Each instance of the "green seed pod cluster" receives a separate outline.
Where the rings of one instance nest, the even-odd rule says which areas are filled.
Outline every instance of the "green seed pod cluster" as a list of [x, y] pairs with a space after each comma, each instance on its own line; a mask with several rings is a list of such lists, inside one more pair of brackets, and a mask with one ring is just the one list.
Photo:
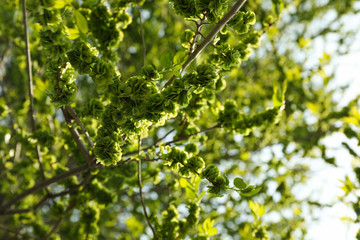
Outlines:
[[181, 165], [185, 165], [187, 161], [188, 155], [186, 152], [181, 150], [177, 147], [172, 147], [169, 153], [163, 156], [164, 160], [169, 161], [170, 163], [170, 167], [175, 168], [177, 168], [179, 162]]
[[156, 225], [156, 229], [158, 229], [157, 235], [158, 239], [177, 239], [179, 236], [179, 222], [178, 217], [179, 219], [179, 214], [176, 205], [172, 204], [170, 204], [167, 210], [162, 212], [162, 221], [161, 226], [158, 222]]
[[65, 205], [58, 201], [56, 202], [54, 202], [54, 203], [51, 207], [50, 209], [51, 213], [52, 216], [57, 219], [58, 218], [60, 218], [63, 214], [65, 210]]
[[198, 154], [199, 152], [199, 148], [197, 144], [193, 143], [188, 143], [190, 144], [185, 145], [185, 150], [186, 152], [194, 154]]
[[170, 167], [174, 169], [179, 169], [179, 174], [184, 177], [188, 177], [192, 174], [196, 175], [204, 168], [205, 164], [204, 160], [201, 157], [197, 156], [193, 156], [189, 158], [187, 152], [181, 150], [177, 147], [174, 147], [170, 149], [168, 154], [163, 154], [162, 157], [165, 161], [167, 161]]
[[119, 11], [116, 16], [116, 20], [121, 23], [121, 27], [122, 29], [126, 29], [132, 22], [132, 18], [129, 13], [128, 13], [125, 11]]
[[71, 50], [67, 52], [67, 56], [71, 64], [74, 68], [77, 71], [81, 74], [90, 73], [91, 71], [91, 64], [95, 62], [97, 59], [96, 55], [96, 51], [92, 49], [84, 42], [80, 40], [76, 40], [73, 44]]
[[93, 206], [87, 206], [81, 211], [80, 220], [80, 221], [82, 225], [82, 230], [84, 234], [89, 235], [97, 235], [99, 232], [99, 228], [97, 225], [97, 221], [98, 223], [100, 213], [98, 208]]
[[192, 78], [196, 78], [196, 74], [191, 73], [189, 74], [185, 74], [183, 78], [179, 79], [175, 79], [173, 85], [170, 86], [164, 89], [161, 93], [161, 94], [165, 100], [165, 105], [166, 109], [171, 109], [175, 108], [170, 105], [178, 104], [179, 106], [183, 106], [189, 104], [189, 102], [192, 97], [191, 92], [186, 89], [188, 89], [190, 85], [188, 83]]
[[57, 71], [59, 71], [59, 75], [55, 78], [56, 82], [53, 90], [46, 90], [47, 95], [50, 97], [52, 103], [53, 102], [54, 103], [56, 107], [63, 107], [69, 105], [75, 101], [77, 88], [75, 82], [75, 78], [74, 69], [69, 65], [71, 64], [67, 64], [65, 67], [60, 70]]
[[236, 102], [233, 100], [227, 100], [224, 105], [224, 110], [220, 111], [219, 116], [218, 122], [226, 129], [232, 129], [234, 128], [234, 124], [237, 120], [238, 121], [244, 117], [242, 113], [239, 112]]
[[212, 185], [208, 187], [208, 192], [215, 195], [220, 196], [224, 194], [228, 189], [229, 187], [229, 183], [228, 179], [224, 176], [220, 175], [220, 172], [217, 166], [213, 164], [209, 164], [202, 172], [200, 176], [202, 178], [204, 178], [208, 180]]
[[189, 214], [186, 218], [186, 221], [189, 226], [193, 226], [198, 222], [201, 208], [200, 207], [198, 204], [191, 202], [188, 204]]
[[210, 22], [217, 22], [225, 11], [228, 9], [228, 0], [195, 0], [196, 8], [197, 12], [201, 13], [205, 13], [206, 16]]
[[116, 1], [116, 3], [113, 3], [117, 6], [121, 8], [124, 8], [130, 5], [131, 4], [133, 4], [140, 5], [140, 6], [144, 4], [145, 0], [120, 0]]
[[161, 76], [157, 70], [155, 66], [151, 65], [144, 65], [141, 70], [141, 74], [144, 76], [147, 81], [157, 81], [159, 80]]
[[203, 159], [201, 157], [197, 156], [193, 156], [188, 159], [186, 166], [189, 170], [191, 172], [196, 174], [205, 167], [205, 163]]
[[97, 180], [95, 179], [90, 183], [88, 187], [88, 191], [92, 199], [98, 203], [107, 206], [115, 202], [117, 197], [115, 193], [114, 193], [109, 190]]
[[237, 66], [240, 64], [241, 60], [241, 56], [238, 50], [230, 48], [227, 44], [224, 44], [217, 47], [212, 55], [213, 62], [212, 60], [212, 62], [219, 66], [224, 70], [230, 70], [232, 66]]
[[213, 164], [209, 164], [202, 172], [201, 174], [201, 178], [205, 178], [211, 182], [215, 181], [215, 180], [220, 174], [220, 172], [217, 166]]
[[[102, 136], [99, 134], [96, 138], [95, 143], [94, 149], [94, 153], [96, 156], [98, 160], [98, 162], [105, 166], [114, 165], [121, 160], [122, 155], [122, 151], [121, 148], [122, 142], [115, 141], [118, 140], [110, 137], [111, 136]], [[102, 130], [105, 128], [102, 128], [98, 130], [100, 134]]]
[[92, 116], [93, 117], [97, 119], [100, 118], [104, 110], [104, 107], [103, 102], [98, 99], [94, 98], [95, 99], [92, 99], [87, 103], [83, 112], [83, 114]]
[[55, 137], [50, 131], [42, 130], [36, 130], [33, 134], [33, 138], [37, 139], [38, 143], [49, 148], [50, 147], [54, 145], [55, 141]]
[[183, 77], [183, 81], [188, 83], [196, 88], [201, 88], [201, 92], [203, 88], [215, 89], [215, 83], [219, 76], [217, 72], [217, 70], [213, 65], [209, 64], [203, 64], [199, 66], [198, 66], [195, 74], [193, 73], [187, 74]]
[[256, 22], [256, 16], [254, 12], [249, 11], [247, 12], [239, 12], [228, 22], [228, 26], [229, 26], [234, 29], [237, 34], [244, 34], [248, 32], [250, 28], [250, 26], [255, 24]]
[[157, 90], [154, 84], [147, 81], [144, 77], [140, 76], [136, 76], [129, 78], [127, 81], [127, 85], [130, 87], [131, 91], [130, 99], [133, 100], [144, 100], [149, 98], [152, 93], [156, 93], [158, 91]]
[[236, 102], [232, 100], [227, 100], [224, 105], [224, 110], [220, 111], [218, 121], [226, 130], [235, 131], [241, 133], [248, 133], [252, 128], [257, 127], [264, 125], [276, 123], [280, 112], [280, 108], [272, 108], [260, 113], [250, 117], [245, 116], [244, 114], [239, 112], [237, 108]]
[[41, 31], [40, 32], [40, 42], [44, 48], [45, 49], [49, 52], [50, 52], [52, 57], [53, 57], [52, 60], [58, 60], [56, 59], [64, 56], [64, 55], [70, 47], [71, 43], [69, 39], [65, 37], [64, 30], [64, 26], [60, 24], [58, 25], [50, 25], [43, 27]]
[[195, 0], [170, 0], [172, 1], [169, 1], [173, 3], [173, 7], [175, 11], [175, 13], [182, 16], [186, 18], [191, 18], [196, 17], [196, 16], [198, 13], [197, 9], [195, 7]]
[[111, 16], [106, 6], [101, 4], [99, 4], [91, 9], [92, 10], [89, 23], [90, 29], [93, 35], [98, 41], [102, 49], [108, 49], [106, 48], [116, 45], [120, 41], [121, 41], [123, 37], [123, 33], [121, 31], [118, 26], [118, 19], [111, 17]]
[[254, 239], [259, 240], [268, 240], [270, 239], [267, 231], [264, 227], [259, 227], [253, 230], [252, 234], [254, 238]]
[[113, 64], [107, 61], [103, 60], [100, 60], [95, 63], [91, 73], [90, 74], [90, 75], [94, 81], [98, 86], [105, 86], [109, 85], [114, 82], [113, 81], [114, 76], [115, 72], [115, 68]]
[[180, 39], [183, 47], [188, 48], [190, 45], [191, 41], [192, 41], [195, 34], [192, 30], [188, 29], [187, 29], [181, 34]]
[[[78, 183], [78, 181], [76, 177], [74, 176], [67, 179], [62, 182], [66, 188], [70, 188], [69, 189], [77, 185]], [[59, 164], [53, 164], [52, 167], [55, 171], [56, 174], [61, 174], [67, 171], [69, 171], [69, 168], [63, 166]]]

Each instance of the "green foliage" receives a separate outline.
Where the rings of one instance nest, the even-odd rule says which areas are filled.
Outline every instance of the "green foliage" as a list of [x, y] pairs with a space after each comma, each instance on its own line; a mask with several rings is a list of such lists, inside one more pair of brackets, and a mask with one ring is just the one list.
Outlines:
[[[307, 160], [323, 160], [324, 164], [335, 168], [339, 164], [323, 139], [334, 134], [340, 134], [351, 141], [344, 140], [339, 147], [350, 155], [354, 172], [341, 179], [343, 196], [340, 200], [353, 208], [358, 223], [360, 212], [358, 190], [360, 179], [359, 156], [355, 145], [360, 143], [360, 118], [358, 98], [351, 100], [347, 106], [339, 105], [334, 98], [344, 95], [345, 88], [333, 88], [335, 73], [328, 71], [332, 58], [349, 50], [353, 33], [342, 24], [355, 10], [355, 1], [329, 1], [326, 5], [314, 0], [299, 1], [275, 0], [268, 2], [260, 0], [246, 1], [239, 12], [230, 12], [233, 6], [241, 1], [215, 0], [83, 0], [27, 0], [28, 24], [34, 90], [29, 94], [27, 65], [21, 1], [0, 1], [0, 15], [3, 23], [0, 27], [0, 156], [0, 238], [45, 239], [139, 239], [144, 237], [162, 239], [289, 239], [306, 238], [307, 227], [306, 223], [316, 209], [325, 206], [309, 197], [300, 199], [293, 189], [307, 182], [311, 167]], [[339, 50], [316, 57], [311, 39], [326, 39], [333, 33]], [[313, 27], [334, 12], [338, 15], [333, 22]], [[283, 216], [276, 224], [266, 219], [267, 213]], [[204, 41], [207, 46], [195, 55]], [[223, 22], [225, 16], [231, 16], [227, 24]], [[214, 39], [207, 37], [215, 31]]]

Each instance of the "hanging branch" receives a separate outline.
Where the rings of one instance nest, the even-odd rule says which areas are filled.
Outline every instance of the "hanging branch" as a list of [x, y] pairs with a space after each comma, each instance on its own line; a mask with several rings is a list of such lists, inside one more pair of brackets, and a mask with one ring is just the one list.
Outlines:
[[70, 106], [66, 106], [65, 108], [81, 129], [83, 133], [84, 133], [87, 139], [87, 140], [93, 149], [94, 145], [94, 144], [91, 139], [88, 133], [88, 132], [82, 123], [74, 109]]
[[143, 209], [144, 214], [146, 219], [146, 221], [148, 225], [151, 229], [153, 233], [154, 239], [156, 240], [157, 238], [156, 233], [153, 227], [150, 222], [147, 212], [145, 203], [144, 202], [142, 189], [141, 176], [141, 159], [140, 155], [141, 149], [141, 139], [139, 135], [138, 140], [138, 153], [139, 157], [138, 164], [138, 179], [139, 191], [140, 199]]
[[[34, 106], [33, 91], [32, 67], [30, 50], [29, 37], [27, 25], [28, 25], [27, 20], [26, 4], [26, 0], [23, 0], [22, 3], [23, 22], [26, 48], [26, 61], [28, 80], [28, 90], [30, 102], [29, 110], [30, 116], [30, 121], [32, 133], [36, 132], [36, 125], [35, 118], [36, 118]], [[41, 157], [40, 145], [36, 144], [35, 146], [36, 150], [37, 160], [39, 164], [40, 171], [42, 180], [45, 180], [45, 175]], [[49, 193], [48, 189], [45, 190]]]
[[140, 7], [138, 10], [139, 14], [140, 28], [141, 35], [142, 41], [143, 55], [143, 59], [142, 66], [146, 65], [145, 64], [146, 52], [146, 48], [144, 35], [143, 24], [141, 14]]
[[[197, 47], [188, 57], [184, 64], [182, 66], [181, 72], [184, 72], [186, 69], [198, 56], [213, 40], [215, 37], [231, 18], [235, 16], [235, 15], [240, 9], [246, 1], [247, 0], [238, 0], [229, 11], [216, 25], [213, 29], [208, 35]], [[175, 79], [175, 75], [165, 84], [164, 88], [172, 84], [173, 80]]]

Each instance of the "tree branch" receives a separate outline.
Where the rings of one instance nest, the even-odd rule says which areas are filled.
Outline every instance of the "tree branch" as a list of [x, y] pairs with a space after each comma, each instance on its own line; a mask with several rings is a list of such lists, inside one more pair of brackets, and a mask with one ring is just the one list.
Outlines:
[[12, 233], [12, 234], [16, 235], [17, 239], [22, 239], [22, 238], [26, 239], [27, 238], [33, 239], [37, 239], [39, 238], [32, 237], [28, 235], [19, 233], [18, 231], [12, 230], [7, 228], [0, 225], [0, 230], [2, 230], [8, 233]]
[[145, 203], [144, 202], [142, 189], [141, 176], [141, 160], [140, 156], [141, 148], [141, 139], [139, 135], [138, 140], [138, 152], [139, 156], [138, 165], [138, 180], [139, 190], [140, 200], [143, 208], [144, 216], [145, 214], [146, 221], [148, 225], [151, 229], [153, 233], [154, 239], [156, 240], [157, 238], [156, 233], [153, 227], [150, 222], [147, 212]]
[[79, 184], [75, 186], [68, 190], [55, 194], [48, 194], [43, 197], [38, 203], [31, 208], [29, 209], [10, 209], [3, 213], [0, 213], [0, 215], [9, 215], [25, 213], [36, 210], [41, 206], [50, 198], [54, 198], [64, 196], [68, 194], [71, 194], [78, 190], [80, 187], [85, 185], [88, 183], [92, 176], [91, 174], [88, 174], [83, 181]]
[[[235, 15], [240, 9], [246, 1], [247, 0], [238, 0], [229, 11], [216, 25], [213, 29], [208, 35], [197, 47], [189, 56], [185, 62], [182, 66], [181, 72], [184, 72], [186, 69], [198, 56], [211, 42], [214, 38], [226, 24], [231, 18], [235, 16]], [[164, 88], [172, 84], [172, 82], [175, 78], [174, 76], [165, 84]]]
[[[30, 116], [30, 120], [32, 133], [36, 132], [36, 125], [35, 118], [36, 118], [34, 106], [33, 91], [32, 67], [29, 39], [27, 18], [26, 5], [26, 0], [23, 0], [22, 3], [23, 23], [24, 29], [24, 33], [26, 49], [26, 61], [28, 80], [28, 91], [30, 102], [29, 110]], [[45, 175], [41, 157], [41, 152], [39, 143], [35, 145], [36, 150], [37, 160], [39, 164], [40, 171], [42, 180], [45, 180]], [[47, 188], [46, 191], [49, 193]]]
[[146, 47], [144, 35], [143, 24], [141, 14], [140, 8], [138, 9], [139, 15], [140, 25], [140, 29], [142, 41], [143, 53], [143, 59], [142, 66], [146, 65], [145, 64], [146, 54]]
[[[174, 140], [167, 142], [165, 142], [165, 145], [169, 145], [177, 142], [185, 140], [191, 137], [199, 134], [205, 132], [213, 130], [219, 128], [221, 128], [221, 125], [219, 124], [217, 124], [212, 127], [206, 128], [198, 132], [184, 136], [178, 138]], [[157, 142], [150, 146], [142, 149], [144, 150], [148, 150], [152, 148], [153, 147], [158, 147], [159, 140]], [[122, 156], [130, 156], [135, 154], [139, 151], [134, 151], [126, 153]]]
[[96, 166], [95, 157], [90, 155], [90, 154], [86, 147], [82, 141], [80, 136], [78, 132], [74, 126], [69, 126], [71, 125], [71, 121], [70, 116], [69, 116], [67, 111], [64, 110], [64, 108], [61, 108], [62, 111], [64, 115], [66, 123], [68, 124], [69, 131], [70, 131], [75, 141], [78, 148], [83, 156], [87, 162], [90, 168], [94, 168]]
[[94, 144], [91, 139], [88, 133], [88, 132], [82, 123], [74, 109], [70, 106], [66, 106], [65, 108], [81, 129], [83, 133], [84, 133], [87, 139], [87, 140], [93, 149], [94, 145]]
[[6, 213], [9, 208], [17, 203], [21, 200], [29, 195], [38, 191], [50, 185], [50, 184], [58, 182], [66, 179], [70, 177], [81, 173], [86, 171], [90, 168], [89, 167], [87, 163], [86, 163], [79, 166], [68, 171], [58, 175], [52, 178], [45, 180], [42, 182], [38, 184], [33, 187], [26, 190], [16, 196], [7, 203], [0, 208], [0, 213], [4, 214], [5, 213]]
[[[64, 180], [70, 177], [81, 173], [86, 171], [90, 169], [89, 165], [86, 163], [79, 166], [64, 173], [58, 175], [50, 179], [48, 179], [38, 184], [33, 187], [28, 189], [16, 196], [7, 203], [0, 208], [0, 215], [3, 215], [7, 213], [9, 208], [21, 200], [29, 195], [38, 191], [50, 185], [50, 184]], [[186, 136], [180, 137], [174, 140], [165, 143], [165, 145], [170, 145], [170, 144], [185, 140], [200, 133], [209, 131], [222, 127], [218, 124], [210, 128], [206, 128], [200, 131]], [[126, 164], [134, 160], [133, 159], [129, 159], [120, 162], [114, 166], [107, 166], [110, 167], [115, 167]], [[140, 151], [130, 152], [123, 156], [129, 156], [139, 152]], [[151, 149], [155, 145], [149, 147], [142, 149], [144, 150]], [[105, 166], [96, 166], [97, 169], [105, 168]]]

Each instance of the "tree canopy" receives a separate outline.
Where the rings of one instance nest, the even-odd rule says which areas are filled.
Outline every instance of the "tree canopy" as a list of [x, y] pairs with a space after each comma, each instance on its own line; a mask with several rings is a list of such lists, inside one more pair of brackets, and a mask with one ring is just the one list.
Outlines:
[[[252, 0], [8, 0], [1, 0], [0, 5], [0, 92], [0, 239], [155, 239], [164, 240], [189, 239], [305, 239], [307, 232], [306, 218], [311, 217], [313, 210], [327, 205], [310, 198], [299, 198], [294, 188], [307, 182], [311, 168], [305, 159], [322, 159], [322, 164], [337, 167], [340, 160], [333, 157], [323, 139], [337, 132], [359, 143], [360, 131], [359, 98], [354, 98], [345, 106], [339, 105], [337, 96], [344, 96], [346, 88], [332, 87], [336, 71], [328, 67], [333, 57], [349, 53], [356, 31], [345, 27], [359, 9], [355, 0]], [[344, 141], [342, 145], [352, 157], [353, 172], [343, 179], [343, 195], [340, 200], [352, 206], [356, 215], [355, 223], [360, 221], [360, 196], [358, 191], [360, 178], [358, 151]], [[336, 50], [314, 49], [312, 41], [330, 42]]]

